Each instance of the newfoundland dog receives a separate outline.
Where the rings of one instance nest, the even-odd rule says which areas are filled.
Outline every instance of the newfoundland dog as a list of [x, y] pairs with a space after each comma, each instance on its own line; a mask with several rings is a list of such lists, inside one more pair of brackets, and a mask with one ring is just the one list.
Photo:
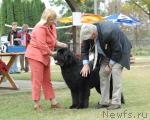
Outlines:
[[[90, 63], [91, 73], [86, 78], [81, 76], [80, 72], [83, 66], [82, 63], [82, 61], [75, 56], [69, 49], [65, 48], [60, 48], [54, 56], [53, 55], [56, 64], [60, 65], [61, 69], [62, 75], [65, 81], [71, 92], [72, 100], [72, 104], [70, 107], [70, 109], [76, 108], [79, 109], [83, 108], [87, 108], [89, 103], [90, 89], [94, 87], [99, 94], [100, 92], [100, 84], [99, 69], [97, 68], [94, 70], [92, 70], [92, 62]], [[110, 94], [110, 98], [111, 100], [112, 92], [112, 80], [111, 82]], [[122, 102], [124, 102], [124, 100], [122, 97]]]

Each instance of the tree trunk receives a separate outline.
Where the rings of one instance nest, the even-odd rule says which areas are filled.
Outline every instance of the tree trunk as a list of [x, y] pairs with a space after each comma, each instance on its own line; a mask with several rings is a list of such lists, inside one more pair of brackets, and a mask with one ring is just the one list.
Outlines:
[[[74, 53], [79, 54], [80, 52], [80, 48], [81, 50], [80, 45], [80, 35], [79, 30], [80, 32], [80, 27], [74, 26], [72, 27], [73, 37], [73, 49]], [[73, 12], [79, 12], [79, 7], [77, 3], [73, 0], [66, 0], [67, 4], [68, 4], [72, 11]]]

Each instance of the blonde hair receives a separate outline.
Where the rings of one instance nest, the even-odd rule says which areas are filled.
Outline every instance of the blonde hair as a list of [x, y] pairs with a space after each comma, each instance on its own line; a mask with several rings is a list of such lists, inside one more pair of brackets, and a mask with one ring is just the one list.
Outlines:
[[17, 22], [12, 22], [12, 26], [15, 25], [17, 25]]
[[23, 24], [22, 27], [22, 29], [30, 27], [27, 25], [29, 24]]
[[49, 8], [46, 8], [43, 12], [40, 20], [40, 24], [44, 24], [47, 23], [48, 18], [56, 19], [57, 17], [56, 13], [53, 9]]

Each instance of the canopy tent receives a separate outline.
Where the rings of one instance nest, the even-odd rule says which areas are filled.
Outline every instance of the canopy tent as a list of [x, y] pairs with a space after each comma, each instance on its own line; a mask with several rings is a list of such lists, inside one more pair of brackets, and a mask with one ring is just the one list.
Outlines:
[[[141, 24], [139, 20], [133, 17], [124, 15], [125, 14], [116, 14], [112, 15], [104, 18], [108, 21], [110, 21], [119, 25], [123, 25], [119, 27], [125, 27], [123, 26], [127, 27], [128, 27], [128, 26], [133, 28], [134, 29], [135, 41], [138, 41], [138, 32], [137, 34], [138, 25], [140, 25]], [[134, 59], [133, 61], [131, 57], [131, 62], [134, 62]]]
[[107, 21], [111, 21], [111, 22], [123, 25], [132, 26], [132, 25], [136, 25], [140, 24], [140, 21], [138, 19], [131, 17], [125, 15], [120, 13], [121, 14], [116, 14], [105, 17], [105, 18]]
[[[82, 23], [92, 23], [97, 22], [104, 19], [104, 17], [102, 17], [102, 16], [89, 13], [84, 13], [83, 15], [82, 13], [81, 20], [82, 18]], [[62, 23], [71, 23], [72, 21], [72, 16], [70, 16], [68, 17], [60, 18], [58, 21]]]

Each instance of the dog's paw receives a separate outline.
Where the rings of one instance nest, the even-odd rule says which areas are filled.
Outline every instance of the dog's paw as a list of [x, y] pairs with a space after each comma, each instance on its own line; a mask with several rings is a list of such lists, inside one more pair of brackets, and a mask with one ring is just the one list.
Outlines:
[[68, 108], [71, 109], [76, 109], [77, 107], [77, 105], [72, 105]]
[[84, 105], [80, 105], [76, 107], [78, 108], [76, 109], [84, 109], [89, 107]]

